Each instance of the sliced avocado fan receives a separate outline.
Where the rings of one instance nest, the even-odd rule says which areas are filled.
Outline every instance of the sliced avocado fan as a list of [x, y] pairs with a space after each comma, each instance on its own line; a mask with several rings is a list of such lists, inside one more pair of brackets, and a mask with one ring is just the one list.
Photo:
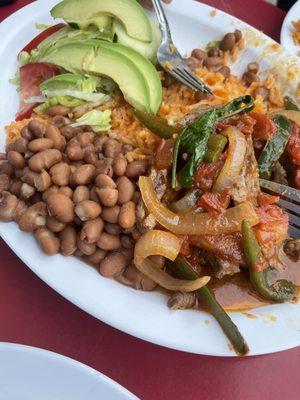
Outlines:
[[64, 0], [51, 9], [51, 15], [55, 18], [62, 18], [69, 23], [74, 23], [82, 26], [87, 20], [89, 24], [94, 20], [99, 22], [99, 17], [103, 15], [111, 16], [121, 22], [124, 26], [128, 35], [133, 38], [148, 43], [152, 42], [152, 31], [149, 19], [143, 7], [135, 0]]
[[132, 106], [138, 109], [151, 112], [149, 87], [146, 78], [135, 63], [125, 55], [101, 45], [103, 41], [92, 41], [83, 41], [81, 42], [75, 41], [63, 44], [42, 57], [41, 61], [52, 63], [68, 71], [75, 73], [86, 73], [98, 75], [103, 75], [112, 79], [117, 83], [125, 98]]

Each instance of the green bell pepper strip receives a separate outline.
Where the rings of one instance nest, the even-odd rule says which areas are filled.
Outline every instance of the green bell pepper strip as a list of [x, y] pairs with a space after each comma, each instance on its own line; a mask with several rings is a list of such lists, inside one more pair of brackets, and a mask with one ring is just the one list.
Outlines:
[[300, 109], [293, 99], [290, 97], [289, 96], [285, 96], [284, 99], [284, 106], [286, 110], [300, 111]]
[[153, 133], [159, 137], [165, 139], [170, 139], [175, 134], [180, 134], [184, 128], [182, 125], [175, 125], [173, 126], [168, 123], [166, 119], [152, 115], [142, 111], [134, 109], [134, 113], [135, 115], [141, 123]]
[[228, 139], [224, 136], [220, 134], [216, 134], [218, 135], [211, 135], [208, 141], [207, 145], [207, 149], [206, 153], [204, 157], [204, 161], [210, 163], [217, 161], [220, 156], [224, 150], [228, 141]]
[[191, 124], [185, 127], [181, 134], [177, 137], [173, 154], [172, 181], [172, 188], [175, 189], [177, 184], [177, 167], [179, 152], [188, 154], [188, 159], [185, 165], [179, 174], [179, 180], [182, 187], [189, 188], [193, 186], [194, 178], [198, 165], [202, 162], [207, 150], [207, 144], [211, 134], [214, 130], [216, 123], [229, 118], [243, 112], [250, 112], [254, 107], [254, 99], [250, 96], [246, 95], [235, 99], [223, 107], [217, 108], [213, 108], [203, 114]]
[[288, 141], [292, 127], [292, 123], [285, 117], [281, 115], [277, 115], [274, 119], [277, 128], [275, 134], [272, 139], [267, 142], [259, 157], [258, 162], [260, 177], [264, 179], [270, 179], [273, 167], [279, 159], [284, 151]]
[[285, 280], [279, 280], [270, 286], [268, 280], [268, 275], [270, 271], [270, 267], [261, 271], [256, 271], [254, 265], [259, 262], [262, 256], [260, 247], [255, 235], [248, 221], [244, 220], [242, 224], [242, 242], [247, 265], [249, 270], [250, 280], [253, 286], [256, 290], [264, 299], [280, 303], [291, 300], [296, 295], [297, 291], [295, 286], [292, 282]]
[[[248, 353], [249, 349], [247, 344], [245, 340], [239, 331], [237, 327], [233, 322], [229, 316], [217, 301], [207, 286], [204, 286], [196, 291], [196, 295], [201, 302], [204, 307], [213, 315], [220, 325], [228, 339], [229, 339], [234, 348], [240, 355], [244, 355]], [[172, 265], [172, 271], [177, 277], [186, 279], [193, 280], [198, 279], [198, 276], [191, 266], [183, 256], [178, 256]]]

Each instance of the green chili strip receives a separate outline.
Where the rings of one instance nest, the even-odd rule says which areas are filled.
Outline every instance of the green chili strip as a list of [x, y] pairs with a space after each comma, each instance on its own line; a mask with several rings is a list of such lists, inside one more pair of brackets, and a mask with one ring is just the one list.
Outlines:
[[208, 141], [207, 145], [207, 149], [206, 153], [204, 157], [204, 161], [207, 162], [211, 163], [217, 161], [220, 156], [224, 150], [228, 141], [228, 140], [225, 136], [218, 134], [216, 135], [211, 135]]
[[[249, 351], [248, 345], [236, 326], [233, 322], [229, 316], [217, 301], [207, 286], [204, 286], [196, 291], [197, 296], [203, 305], [216, 319], [233, 346], [234, 348], [239, 354], [244, 355]], [[186, 260], [182, 256], [178, 256], [172, 265], [173, 266], [172, 271], [175, 275], [181, 278], [192, 280], [199, 278], [197, 274]]]
[[202, 162], [207, 150], [207, 144], [211, 134], [214, 130], [217, 122], [226, 119], [243, 112], [248, 112], [252, 110], [254, 106], [254, 101], [252, 97], [248, 95], [235, 99], [223, 107], [211, 109], [202, 115], [191, 124], [186, 127], [177, 138], [173, 154], [172, 181], [172, 188], [175, 189], [177, 185], [177, 168], [179, 153], [183, 154], [187, 153], [187, 160], [185, 165], [179, 174], [179, 180], [182, 187], [189, 188], [194, 184], [194, 176], [198, 166]]
[[286, 110], [300, 111], [300, 109], [296, 103], [291, 97], [287, 96], [285, 96], [284, 99], [284, 106]]
[[153, 133], [159, 137], [165, 139], [170, 139], [175, 134], [180, 134], [184, 128], [183, 126], [179, 125], [173, 125], [175, 126], [170, 125], [166, 119], [152, 115], [142, 111], [138, 110], [134, 110], [134, 113], [138, 120]]
[[242, 224], [242, 242], [251, 282], [253, 286], [256, 290], [264, 299], [280, 303], [291, 300], [295, 296], [297, 291], [295, 286], [292, 282], [285, 280], [279, 280], [271, 286], [268, 281], [268, 274], [270, 271], [270, 267], [259, 272], [253, 266], [260, 261], [262, 257], [260, 246], [252, 229], [248, 221], [244, 220]]

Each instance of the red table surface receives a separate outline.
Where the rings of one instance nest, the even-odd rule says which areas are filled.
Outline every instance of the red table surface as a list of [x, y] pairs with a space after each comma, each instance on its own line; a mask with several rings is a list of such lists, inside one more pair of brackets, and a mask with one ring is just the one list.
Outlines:
[[[296, 400], [300, 398], [300, 381], [299, 377], [300, 357], [300, 348], [268, 356], [230, 359], [199, 356], [171, 350], [148, 343], [127, 335], [100, 322], [74, 306], [51, 289], [29, 270], [4, 243], [0, 243], [0, 341], [15, 342], [44, 348], [73, 358], [91, 366], [107, 375], [126, 387], [142, 399], [149, 400], [160, 400], [164, 399], [187, 400], [201, 399], [210, 400], [283, 400]], [[279, 37], [279, 32], [284, 16], [282, 11], [260, 0], [245, 1], [241, 0], [206, 0], [204, 2], [234, 15], [255, 26], [276, 39]], [[1, 20], [22, 6], [28, 4], [31, 0], [19, 0], [13, 5], [0, 8]]]

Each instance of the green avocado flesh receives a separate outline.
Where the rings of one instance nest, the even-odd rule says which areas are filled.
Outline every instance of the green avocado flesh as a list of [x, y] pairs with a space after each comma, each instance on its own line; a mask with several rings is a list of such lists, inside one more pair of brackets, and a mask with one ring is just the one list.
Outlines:
[[104, 15], [111, 16], [120, 21], [124, 26], [128, 35], [133, 38], [148, 43], [152, 42], [152, 31], [149, 19], [143, 7], [135, 0], [64, 0], [51, 9], [51, 15], [55, 18], [61, 18], [70, 23], [75, 23], [79, 26], [86, 23], [92, 24], [94, 20], [97, 25], [97, 19]]
[[74, 42], [66, 43], [56, 48], [42, 57], [41, 61], [52, 63], [68, 71], [75, 73], [80, 73], [84, 72], [97, 75], [103, 75], [110, 78], [116, 82], [123, 93], [125, 99], [134, 107], [141, 110], [145, 110], [151, 113], [149, 89], [145, 76], [140, 71], [133, 61], [125, 55], [112, 49], [114, 47], [108, 48], [102, 45], [102, 41], [91, 40], [91, 41]]
[[157, 71], [151, 62], [134, 50], [119, 44], [105, 42], [101, 42], [101, 48], [104, 48], [108, 50], [112, 50], [120, 54], [129, 58], [135, 65], [140, 71], [146, 79], [146, 83], [148, 87], [148, 90], [150, 98], [150, 108], [152, 113], [156, 114], [158, 110], [162, 100], [162, 87], [160, 79]]

